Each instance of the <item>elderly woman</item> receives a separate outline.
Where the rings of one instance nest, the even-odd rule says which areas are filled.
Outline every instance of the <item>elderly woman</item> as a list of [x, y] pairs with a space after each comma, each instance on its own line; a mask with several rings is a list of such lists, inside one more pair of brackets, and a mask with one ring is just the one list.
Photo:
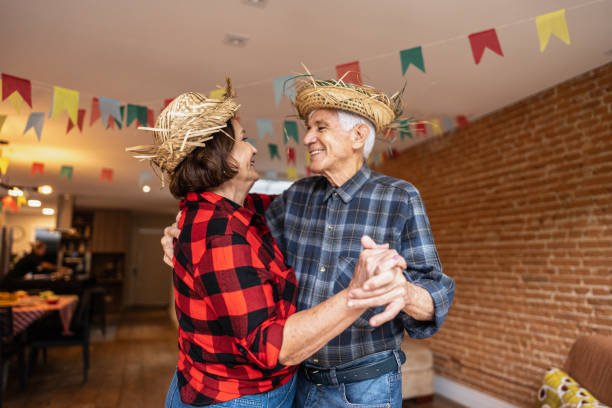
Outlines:
[[393, 251], [373, 245], [360, 256], [351, 285], [340, 293], [310, 309], [296, 313], [295, 305], [297, 290], [294, 270], [284, 263], [283, 257], [266, 225], [263, 215], [271, 197], [247, 194], [258, 176], [254, 166], [256, 149], [249, 143], [244, 130], [235, 118], [237, 108], [228, 79], [224, 100], [212, 100], [194, 92], [180, 95], [161, 113], [154, 128], [156, 144], [127, 149], [138, 153], [137, 157], [149, 159], [170, 178], [169, 188], [174, 196], [181, 199], [179, 225], [181, 232], [175, 246], [173, 262], [176, 313], [179, 324], [179, 359], [166, 401], [166, 407], [221, 406], [291, 407], [295, 391], [295, 365], [307, 358], [340, 333], [362, 314], [365, 309], [348, 308], [348, 290], [361, 286], [367, 278], [383, 268], [405, 267], [404, 260]]

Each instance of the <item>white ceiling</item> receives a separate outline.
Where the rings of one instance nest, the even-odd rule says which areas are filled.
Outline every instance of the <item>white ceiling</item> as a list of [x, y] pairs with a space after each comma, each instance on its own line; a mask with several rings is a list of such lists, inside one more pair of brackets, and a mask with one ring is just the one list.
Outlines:
[[[258, 139], [255, 118], [274, 119], [276, 138], [258, 141], [257, 167], [263, 177], [268, 169], [287, 172], [280, 123], [294, 113], [285, 98], [277, 108], [274, 103], [273, 79], [302, 71], [301, 61], [319, 77], [335, 77], [335, 65], [359, 59], [364, 82], [392, 93], [406, 83], [407, 114], [422, 120], [462, 114], [472, 120], [612, 60], [612, 0], [465, 0], [460, 2], [448, 0], [310, 0], [268, 0], [264, 7], [251, 6], [240, 0], [57, 0], [0, 1], [0, 72], [32, 79], [34, 109], [24, 104], [19, 115], [8, 101], [0, 102], [0, 114], [9, 114], [0, 137], [11, 142], [2, 152], [10, 161], [6, 182], [28, 185], [52, 184], [57, 192], [77, 195], [77, 205], [174, 211], [176, 206], [167, 189], [161, 190], [156, 179], [151, 193], [145, 195], [138, 187], [139, 174], [149, 167], [124, 153], [125, 146], [150, 143], [151, 134], [136, 130], [134, 123], [128, 130], [104, 130], [99, 120], [90, 128], [89, 115], [92, 96], [110, 97], [123, 103], [145, 104], [159, 113], [163, 100], [189, 90], [207, 93], [231, 73], [242, 105], [240, 117], [251, 138]], [[28, 114], [33, 111], [49, 112], [53, 84], [80, 91], [80, 107], [88, 110], [82, 134], [75, 130], [66, 135], [67, 114], [45, 121], [41, 142], [37, 141], [34, 130], [22, 135]], [[553, 37], [544, 53], [540, 52], [534, 17], [564, 8], [571, 39], [570, 47]], [[496, 27], [504, 58], [486, 50], [480, 64], [475, 66], [467, 35]], [[398, 51], [422, 45], [427, 73], [411, 67], [403, 78]], [[229, 32], [248, 35], [249, 40], [245, 47], [229, 47], [223, 40]], [[269, 159], [267, 143], [278, 143], [283, 161]], [[33, 160], [45, 163], [45, 176], [29, 176]], [[99, 182], [101, 167], [114, 168], [113, 183]], [[61, 165], [74, 165], [73, 179], [69, 181], [58, 177]], [[297, 166], [300, 176], [305, 174], [304, 148], [297, 146]], [[397, 143], [399, 151], [426, 138]]]

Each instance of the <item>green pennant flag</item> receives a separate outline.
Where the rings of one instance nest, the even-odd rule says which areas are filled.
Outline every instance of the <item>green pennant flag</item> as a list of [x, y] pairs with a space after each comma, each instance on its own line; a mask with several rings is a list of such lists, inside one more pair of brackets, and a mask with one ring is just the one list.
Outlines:
[[270, 157], [271, 161], [275, 156], [279, 158], [280, 161], [280, 154], [279, 156], [278, 146], [275, 144], [271, 144], [268, 144]]
[[411, 64], [419, 68], [422, 72], [426, 72], [422, 52], [422, 47], [418, 46], [413, 48], [400, 51], [400, 55], [402, 70], [402, 75], [406, 75], [405, 74], [408, 68]]
[[8, 115], [0, 115], [0, 133], [1, 131], [3, 126], [6, 120], [7, 116]]
[[127, 110], [126, 127], [129, 127], [135, 119], [139, 122], [141, 126], [153, 126], [153, 124], [148, 124], [148, 116], [147, 107], [143, 106], [128, 104], [127, 106]]
[[297, 123], [294, 121], [284, 121], [284, 126], [283, 124], [284, 129], [283, 134], [284, 132], [284, 144], [287, 144], [289, 137], [293, 138], [297, 144], [299, 141], [298, 130]]
[[119, 119], [115, 119], [115, 123], [116, 123], [119, 129], [122, 129], [123, 120], [125, 111], [125, 106], [120, 106], [120, 117]]
[[398, 127], [400, 135], [401, 140], [404, 140], [406, 136], [407, 136], [412, 139], [413, 137], [410, 126], [410, 120], [404, 119], [406, 120], [402, 120], [398, 121], [399, 125]]
[[64, 177], [70, 180], [72, 179], [73, 172], [73, 168], [74, 167], [70, 166], [63, 165], [60, 170], [59, 178], [60, 176], [60, 178]]

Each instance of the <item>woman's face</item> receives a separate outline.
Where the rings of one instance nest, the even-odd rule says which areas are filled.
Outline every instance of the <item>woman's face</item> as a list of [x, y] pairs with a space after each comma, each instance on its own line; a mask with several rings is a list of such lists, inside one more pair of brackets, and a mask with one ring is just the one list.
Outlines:
[[249, 190], [252, 184], [260, 177], [254, 167], [255, 154], [257, 153], [257, 149], [248, 141], [245, 131], [238, 121], [232, 118], [232, 125], [234, 130], [235, 142], [230, 154], [231, 158], [235, 161], [238, 166], [238, 172], [232, 180], [243, 183], [247, 183]]

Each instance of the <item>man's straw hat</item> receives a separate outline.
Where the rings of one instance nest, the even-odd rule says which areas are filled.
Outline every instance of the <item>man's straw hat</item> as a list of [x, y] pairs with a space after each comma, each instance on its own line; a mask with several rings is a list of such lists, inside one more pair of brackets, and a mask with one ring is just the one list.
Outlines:
[[211, 99], [199, 93], [190, 92], [179, 95], [160, 113], [153, 128], [138, 128], [144, 130], [154, 131], [154, 144], [128, 147], [126, 151], [133, 153], [135, 158], [148, 160], [163, 173], [171, 175], [184, 158], [197, 148], [205, 146], [205, 142], [211, 139], [215, 133], [220, 132], [226, 133], [223, 129], [227, 126], [227, 122], [234, 117], [240, 106], [234, 100], [235, 95], [233, 91], [230, 78], [227, 77], [223, 100]]

